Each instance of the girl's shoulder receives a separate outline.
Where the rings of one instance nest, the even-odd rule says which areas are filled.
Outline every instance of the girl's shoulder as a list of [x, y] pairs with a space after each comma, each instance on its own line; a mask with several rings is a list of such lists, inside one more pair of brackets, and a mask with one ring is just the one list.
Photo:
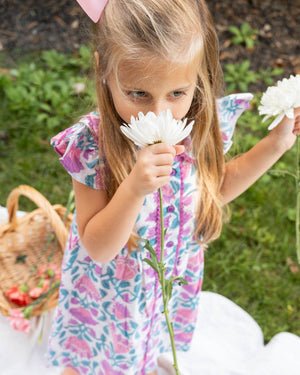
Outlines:
[[234, 132], [236, 123], [238, 119], [245, 110], [249, 108], [249, 104], [253, 97], [252, 93], [236, 93], [217, 99], [217, 110], [219, 122], [220, 129], [223, 143], [223, 154], [227, 153], [230, 148], [232, 144], [231, 140]]
[[[66, 150], [71, 142], [79, 141], [85, 138], [91, 138], [90, 141], [94, 140], [94, 143], [98, 145], [99, 139], [99, 114], [97, 111], [93, 111], [81, 118], [76, 123], [64, 130], [59, 133], [51, 139], [51, 144], [54, 148], [58, 154], [62, 155]], [[80, 147], [80, 144], [77, 146]]]
[[77, 181], [96, 189], [104, 189], [103, 178], [103, 173], [106, 167], [105, 162], [105, 157], [101, 149], [99, 151], [99, 113], [95, 111], [83, 116], [79, 121], [55, 136], [51, 140], [51, 144], [60, 157], [59, 159], [61, 163], [70, 175]]

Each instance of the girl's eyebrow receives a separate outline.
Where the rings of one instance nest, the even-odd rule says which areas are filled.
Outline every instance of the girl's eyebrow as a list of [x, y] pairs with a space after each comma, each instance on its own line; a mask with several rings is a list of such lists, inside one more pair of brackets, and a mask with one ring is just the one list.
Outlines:
[[136, 86], [132, 86], [131, 84], [126, 82], [124, 83], [119, 82], [119, 85], [122, 90], [129, 91], [144, 91], [146, 90], [141, 89]]
[[192, 86], [192, 84], [189, 84], [191, 85], [181, 87], [177, 89], [171, 90], [171, 92], [178, 91], [184, 91], [189, 90]]
[[129, 87], [121, 86], [122, 90], [125, 91], [137, 91], [146, 92], [146, 90], [134, 87]]
[[[135, 86], [130, 86], [130, 83], [128, 86], [125, 84], [120, 84], [120, 87], [125, 91], [140, 91], [147, 92], [147, 90], [139, 88]], [[181, 91], [186, 91], [190, 89], [193, 85], [191, 84], [187, 86], [183, 86], [175, 89], [170, 90], [170, 92]]]

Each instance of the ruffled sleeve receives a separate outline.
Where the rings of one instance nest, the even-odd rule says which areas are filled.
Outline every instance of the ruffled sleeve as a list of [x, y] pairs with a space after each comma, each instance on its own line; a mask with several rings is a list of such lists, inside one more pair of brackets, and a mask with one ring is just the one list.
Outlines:
[[60, 156], [59, 160], [70, 175], [77, 181], [95, 189], [104, 190], [105, 186], [103, 178], [106, 167], [104, 155], [99, 153], [98, 138], [99, 130], [99, 114], [96, 112], [92, 112], [83, 118], [76, 124], [54, 136], [51, 140], [51, 144]]
[[217, 100], [217, 109], [220, 128], [223, 144], [223, 154], [227, 153], [230, 148], [232, 144], [232, 138], [237, 120], [245, 110], [249, 108], [249, 102], [252, 100], [253, 96], [251, 93], [239, 93], [235, 94], [232, 94], [228, 96], [221, 98]]

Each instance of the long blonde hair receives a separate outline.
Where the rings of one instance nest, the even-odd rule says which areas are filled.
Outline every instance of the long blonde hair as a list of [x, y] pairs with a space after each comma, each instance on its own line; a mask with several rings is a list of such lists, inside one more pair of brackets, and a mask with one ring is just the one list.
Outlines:
[[[132, 62], [141, 60], [145, 56], [157, 56], [167, 61], [185, 64], [197, 61], [198, 65], [198, 83], [190, 109], [187, 115], [189, 119], [195, 120], [192, 135], [192, 145], [197, 166], [199, 193], [195, 235], [200, 243], [206, 244], [218, 237], [222, 226], [222, 212], [220, 196], [220, 188], [224, 172], [224, 162], [222, 145], [216, 109], [216, 99], [220, 94], [222, 76], [218, 54], [218, 41], [209, 10], [203, 0], [109, 0], [100, 21], [94, 26], [94, 47], [99, 56], [99, 60], [96, 66], [96, 84], [98, 103], [100, 111], [100, 134], [99, 141], [104, 152], [110, 173], [106, 177], [106, 188], [109, 200], [113, 196], [120, 184], [128, 175], [133, 167], [135, 159], [135, 152], [131, 141], [124, 137], [120, 130], [122, 120], [116, 112], [109, 89], [104, 82], [112, 72], [117, 76], [119, 64], [126, 61]], [[129, 245], [134, 243], [132, 234]]]

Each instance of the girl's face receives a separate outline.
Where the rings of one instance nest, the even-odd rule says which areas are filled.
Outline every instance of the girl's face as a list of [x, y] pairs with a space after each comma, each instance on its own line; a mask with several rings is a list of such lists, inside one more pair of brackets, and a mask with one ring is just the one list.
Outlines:
[[185, 117], [190, 108], [197, 82], [197, 77], [196, 64], [188, 66], [176, 64], [159, 60], [157, 58], [137, 63], [125, 63], [121, 65], [118, 74], [118, 83], [113, 73], [108, 81], [108, 84], [116, 110], [125, 123], [130, 123], [131, 116], [137, 117], [138, 113], [142, 112], [145, 114], [150, 111], [154, 112], [156, 115], [160, 112], [170, 109], [175, 119], [180, 120]]

